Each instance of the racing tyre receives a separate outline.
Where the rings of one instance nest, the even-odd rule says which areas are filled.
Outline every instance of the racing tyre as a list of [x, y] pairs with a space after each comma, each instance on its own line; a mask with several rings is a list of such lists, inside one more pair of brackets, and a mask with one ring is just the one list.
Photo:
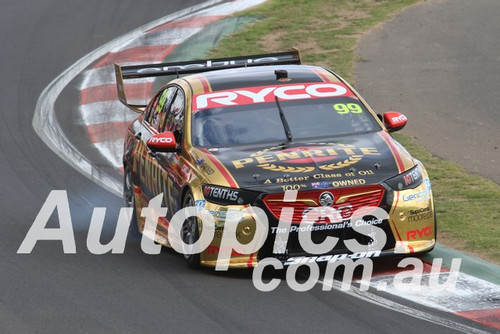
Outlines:
[[129, 226], [129, 235], [133, 237], [140, 237], [140, 232], [139, 232], [137, 219], [134, 192], [134, 188], [132, 174], [130, 168], [126, 167], [124, 172], [123, 193], [123, 199], [125, 207], [133, 207], [132, 217]]
[[[197, 217], [188, 217], [183, 224], [181, 233], [181, 237], [185, 244], [193, 244], [199, 239], [198, 221]], [[196, 254], [183, 254], [188, 266], [194, 269], [198, 269], [200, 266], [200, 253]], [[194, 201], [193, 196], [189, 191], [184, 198], [183, 203], [183, 207], [191, 207], [195, 205]]]

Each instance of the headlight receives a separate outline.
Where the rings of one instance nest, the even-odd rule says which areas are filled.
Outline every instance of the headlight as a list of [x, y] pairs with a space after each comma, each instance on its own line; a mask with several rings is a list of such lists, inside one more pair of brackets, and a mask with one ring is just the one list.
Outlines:
[[258, 192], [243, 190], [211, 185], [204, 185], [202, 186], [204, 198], [208, 201], [216, 204], [223, 205], [244, 205], [252, 203], [256, 198], [259, 194]]
[[422, 183], [422, 173], [419, 165], [417, 165], [409, 170], [385, 181], [385, 183], [389, 185], [392, 189], [397, 190], [414, 189]]

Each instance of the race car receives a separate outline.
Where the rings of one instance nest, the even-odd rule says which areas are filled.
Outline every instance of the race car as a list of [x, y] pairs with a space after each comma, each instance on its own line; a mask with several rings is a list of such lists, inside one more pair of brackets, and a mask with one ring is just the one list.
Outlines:
[[[232, 227], [238, 243], [247, 244], [257, 237], [260, 213], [265, 215], [265, 234], [258, 248], [249, 253], [232, 250], [226, 264], [229, 268], [255, 267], [260, 260], [271, 257], [287, 264], [311, 261], [326, 262], [342, 258], [354, 258], [423, 253], [432, 250], [436, 241], [436, 224], [431, 184], [424, 166], [407, 152], [389, 133], [403, 129], [408, 119], [399, 112], [375, 113], [349, 84], [331, 70], [319, 66], [302, 65], [298, 51], [283, 52], [237, 57], [129, 66], [115, 65], [119, 101], [140, 114], [129, 126], [124, 145], [124, 200], [126, 205], [134, 207], [133, 228], [142, 233], [147, 220], [142, 212], [154, 197], [161, 196], [162, 207], [167, 208], [166, 214], [159, 217], [152, 239], [163, 245], [172, 247], [172, 233], [178, 234], [181, 244], [190, 245], [197, 243], [205, 231], [199, 215], [186, 218], [177, 230], [169, 229], [175, 214], [183, 208], [193, 207], [213, 217], [213, 230], [208, 245], [196, 253], [184, 254], [189, 266], [216, 266], [226, 228]], [[159, 89], [147, 105], [134, 105], [127, 101], [125, 80], [174, 75], [172, 80]], [[304, 247], [304, 237], [310, 241]]]

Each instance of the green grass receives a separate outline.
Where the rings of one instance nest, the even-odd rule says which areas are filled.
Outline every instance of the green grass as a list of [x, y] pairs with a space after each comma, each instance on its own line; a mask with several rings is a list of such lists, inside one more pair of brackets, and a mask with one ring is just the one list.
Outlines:
[[352, 69], [356, 60], [353, 54], [360, 35], [390, 17], [395, 13], [417, 1], [413, 0], [276, 0], [270, 0], [262, 5], [241, 14], [243, 16], [249, 15], [262, 18], [261, 20], [229, 38], [222, 41], [213, 54], [219, 56], [231, 56], [237, 54], [247, 54], [287, 50], [293, 47], [299, 48], [304, 63], [308, 63], [325, 66], [335, 71], [348, 80], [352, 82]]
[[[353, 68], [356, 61], [355, 49], [361, 35], [392, 17], [401, 10], [417, 2], [416, 0], [269, 0], [262, 5], [237, 15], [258, 17], [260, 20], [221, 42], [210, 56], [216, 57], [242, 55], [289, 50], [292, 46], [300, 49], [303, 62], [328, 67], [349, 81], [353, 82]], [[496, 263], [500, 263], [500, 244], [498, 240], [500, 233], [500, 187], [492, 182], [478, 176], [467, 173], [458, 165], [438, 158], [422, 147], [415, 144], [411, 137], [396, 133], [395, 138], [403, 144], [413, 155], [424, 163], [428, 170], [432, 182], [438, 221], [438, 241], [453, 248], [469, 252]]]

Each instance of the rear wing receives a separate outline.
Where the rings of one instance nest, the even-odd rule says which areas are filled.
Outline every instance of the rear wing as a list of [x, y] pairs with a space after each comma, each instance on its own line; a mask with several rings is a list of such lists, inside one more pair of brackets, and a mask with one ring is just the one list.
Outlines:
[[123, 76], [122, 69], [118, 64], [114, 64], [116, 81], [117, 90], [117, 94], [119, 101], [133, 111], [140, 113], [144, 112], [145, 105], [141, 105], [131, 104], [128, 103], [125, 91], [124, 84], [124, 79], [128, 79], [127, 78]]
[[301, 64], [300, 55], [297, 49], [290, 50], [292, 51], [235, 57], [197, 60], [179, 62], [123, 66], [114, 63], [118, 96], [119, 101], [134, 111], [139, 112], [143, 112], [144, 105], [134, 105], [127, 102], [124, 86], [124, 80], [129, 79], [162, 76], [171, 75], [192, 74], [215, 70], [257, 66], [268, 65], [276, 65]]

